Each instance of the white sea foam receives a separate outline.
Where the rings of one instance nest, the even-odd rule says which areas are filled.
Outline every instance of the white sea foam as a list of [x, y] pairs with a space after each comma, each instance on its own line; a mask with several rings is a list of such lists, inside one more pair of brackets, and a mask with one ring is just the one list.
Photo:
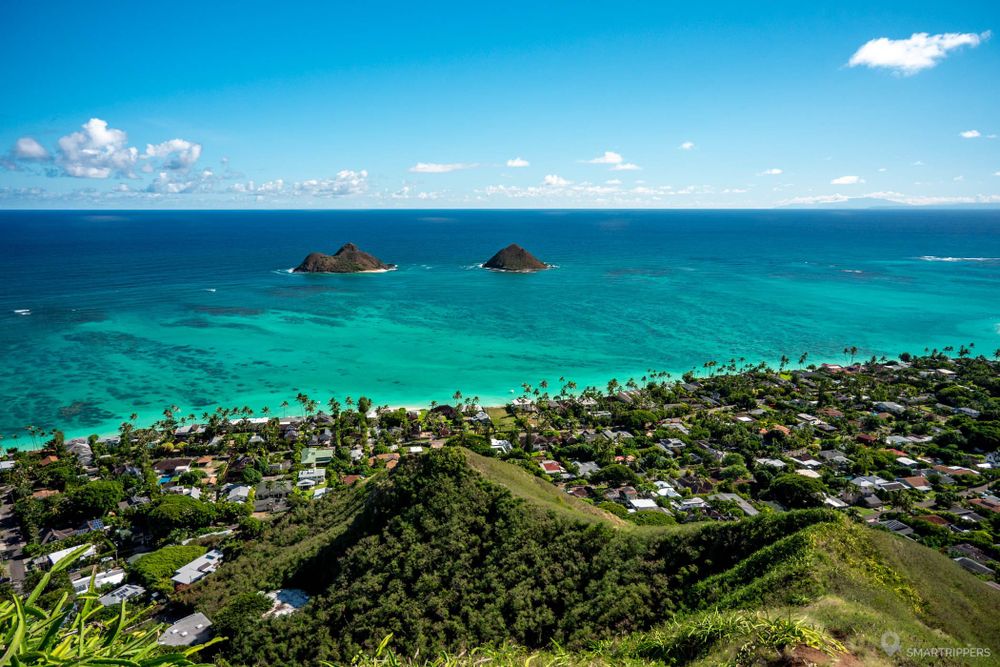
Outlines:
[[1000, 258], [994, 257], [944, 257], [928, 255], [918, 257], [921, 261], [938, 262], [1000, 262]]
[[216, 288], [207, 288], [203, 290], [210, 293], [214, 293], [217, 291]]
[[[394, 265], [387, 269], [377, 269], [361, 271], [350, 273], [322, 272], [303, 272], [302, 275], [307, 275], [311, 273], [313, 275], [346, 275], [369, 274], [385, 273], [399, 270], [398, 266]], [[274, 270], [273, 273], [281, 275], [298, 275], [294, 268]]]
[[26, 316], [31, 314], [31, 310], [29, 309], [16, 309], [12, 312], [20, 316]]
[[845, 273], [856, 274], [862, 274], [863, 272], [862, 270], [844, 269], [840, 270]]

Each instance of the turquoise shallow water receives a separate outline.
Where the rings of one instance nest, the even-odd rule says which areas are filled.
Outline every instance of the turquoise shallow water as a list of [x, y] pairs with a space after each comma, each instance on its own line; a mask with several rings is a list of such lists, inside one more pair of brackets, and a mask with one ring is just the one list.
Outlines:
[[[112, 431], [132, 412], [153, 420], [170, 404], [197, 415], [218, 405], [278, 408], [302, 390], [322, 403], [330, 396], [369, 395], [379, 404], [420, 405], [449, 400], [456, 389], [491, 403], [506, 400], [524, 383], [568, 377], [582, 386], [641, 375], [651, 368], [679, 373], [711, 360], [770, 360], [809, 352], [811, 360], [844, 360], [842, 348], [855, 344], [863, 357], [973, 342], [985, 353], [1000, 347], [1000, 211], [646, 211], [234, 212], [0, 213], [0, 362], [0, 435], [23, 434], [25, 424], [63, 428], [70, 436]], [[312, 250], [333, 251], [347, 240], [401, 267], [392, 273], [349, 276], [292, 275], [286, 272]], [[509, 242], [518, 242], [558, 268], [528, 276], [483, 271], [476, 266]]]

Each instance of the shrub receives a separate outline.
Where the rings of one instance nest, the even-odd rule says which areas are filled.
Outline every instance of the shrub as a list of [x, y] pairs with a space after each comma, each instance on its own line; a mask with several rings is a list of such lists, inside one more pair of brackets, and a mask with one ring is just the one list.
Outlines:
[[205, 554], [208, 549], [198, 545], [174, 545], [165, 547], [141, 557], [130, 566], [133, 575], [141, 583], [148, 588], [162, 592], [169, 592], [173, 588], [170, 582], [170, 577], [182, 566]]

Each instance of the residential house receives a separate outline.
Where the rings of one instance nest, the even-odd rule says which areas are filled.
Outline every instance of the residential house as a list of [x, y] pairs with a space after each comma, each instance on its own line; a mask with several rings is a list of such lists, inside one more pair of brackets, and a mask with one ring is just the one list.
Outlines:
[[189, 586], [215, 571], [221, 565], [223, 558], [223, 553], [218, 550], [214, 549], [179, 568], [171, 579], [180, 587]]
[[165, 630], [158, 640], [159, 644], [167, 646], [190, 646], [204, 643], [211, 638], [211, 622], [203, 613], [195, 613], [179, 620]]

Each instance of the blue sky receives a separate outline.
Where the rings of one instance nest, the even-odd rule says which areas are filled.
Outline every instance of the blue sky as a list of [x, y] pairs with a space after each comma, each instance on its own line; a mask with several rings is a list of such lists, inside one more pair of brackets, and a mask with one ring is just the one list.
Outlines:
[[871, 198], [914, 204], [1000, 203], [1000, 7], [997, 2], [836, 3], [697, 3], [400, 3], [37, 3], [12, 0], [0, 6], [6, 53], [0, 64], [4, 93], [0, 113], [0, 208], [618, 207], [762, 207]]

